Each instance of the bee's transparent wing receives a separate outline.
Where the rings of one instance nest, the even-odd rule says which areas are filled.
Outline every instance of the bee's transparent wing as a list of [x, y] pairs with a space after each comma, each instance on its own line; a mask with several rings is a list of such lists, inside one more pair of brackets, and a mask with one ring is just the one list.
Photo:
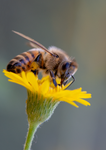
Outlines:
[[49, 53], [55, 57], [57, 57], [53, 54], [46, 48], [41, 44], [33, 39], [23, 34], [16, 31], [11, 30], [13, 31], [13, 32], [28, 40], [29, 42], [29, 46], [33, 47], [38, 48], [38, 47], [44, 50]]

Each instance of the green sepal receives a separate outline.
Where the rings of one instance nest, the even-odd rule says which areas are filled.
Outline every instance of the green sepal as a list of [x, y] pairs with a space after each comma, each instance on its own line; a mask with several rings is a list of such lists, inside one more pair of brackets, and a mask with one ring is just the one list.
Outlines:
[[28, 90], [27, 89], [28, 97], [28, 98], [26, 102], [26, 111], [28, 116], [28, 120], [29, 124], [31, 122], [35, 123], [33, 122], [37, 122], [41, 124], [42, 123], [50, 118], [54, 111], [56, 107], [59, 103], [58, 101], [54, 100], [52, 99], [54, 98], [46, 98], [46, 95], [45, 97], [42, 95], [34, 92], [34, 93]]

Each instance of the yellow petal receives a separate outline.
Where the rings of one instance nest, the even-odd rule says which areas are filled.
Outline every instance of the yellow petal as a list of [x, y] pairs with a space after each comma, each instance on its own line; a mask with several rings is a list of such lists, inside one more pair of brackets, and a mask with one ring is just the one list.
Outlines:
[[23, 81], [22, 77], [19, 76], [19, 75], [12, 72], [9, 72], [5, 70], [3, 70], [4, 75], [13, 80], [22, 81]]
[[90, 103], [88, 101], [78, 98], [80, 99], [76, 99], [75, 101], [82, 104], [86, 106], [89, 105], [90, 107]]
[[26, 75], [24, 71], [22, 71], [21, 74], [22, 78], [25, 84], [26, 83], [28, 85], [29, 85], [28, 81], [26, 77]]
[[8, 81], [18, 84], [23, 86], [31, 91], [32, 91], [31, 87], [29, 86], [24, 83], [18, 81], [18, 82], [14, 80], [8, 79]]
[[44, 94], [48, 92], [49, 90], [50, 83], [49, 80], [45, 80], [42, 84], [40, 89], [40, 93], [44, 95]]
[[30, 84], [32, 86], [33, 90], [38, 92], [38, 85], [37, 80], [38, 80], [36, 76], [31, 72], [28, 72], [27, 75], [27, 80]]
[[63, 99], [63, 101], [68, 103], [78, 108], [79, 106], [75, 103], [72, 101], [68, 101]]
[[91, 94], [87, 93], [83, 93], [83, 90], [81, 94], [80, 92], [80, 98], [91, 98]]
[[86, 106], [91, 104], [85, 100], [81, 99], [82, 98], [90, 98], [91, 96], [91, 94], [87, 94], [85, 91], [81, 91], [82, 88], [80, 88], [78, 89], [73, 90], [69, 91], [71, 90], [66, 90], [55, 93], [53, 95], [54, 98], [60, 100], [60, 101], [64, 101], [71, 104], [72, 102], [72, 106], [73, 104], [76, 108], [77, 106], [73, 101], [79, 102], [80, 103]]

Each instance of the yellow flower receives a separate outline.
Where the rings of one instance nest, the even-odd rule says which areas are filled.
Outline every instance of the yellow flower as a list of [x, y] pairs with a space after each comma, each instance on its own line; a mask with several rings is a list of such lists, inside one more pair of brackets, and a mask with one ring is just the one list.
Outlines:
[[54, 87], [50, 81], [50, 80], [49, 76], [43, 77], [40, 81], [37, 76], [36, 76], [31, 72], [21, 72], [21, 74], [17, 74], [3, 70], [4, 74], [8, 77], [10, 82], [13, 82], [21, 85], [25, 87], [29, 91], [33, 93], [37, 93], [39, 98], [40, 97], [43, 96], [45, 98], [52, 98], [52, 101], [56, 101], [58, 102], [63, 101], [69, 103], [74, 106], [77, 107], [79, 106], [75, 103], [75, 101], [82, 104], [86, 106], [91, 104], [87, 101], [82, 99], [85, 98], [83, 99], [90, 98], [91, 98], [91, 94], [86, 93], [86, 91], [82, 91], [82, 88], [77, 89], [73, 90], [64, 90], [68, 87], [68, 83], [66, 86], [59, 87], [61, 86]]
[[[86, 106], [91, 104], [85, 100], [82, 99], [85, 98], [91, 98], [91, 94], [87, 94], [86, 91], [82, 91], [82, 89], [81, 88], [73, 90], [66, 90], [66, 89], [70, 83], [65, 86], [59, 86], [55, 87], [51, 81], [49, 76], [44, 77], [40, 80], [39, 81], [38, 76], [36, 76], [31, 72], [22, 72], [19, 74], [17, 74], [3, 70], [4, 74], [8, 77], [10, 82], [13, 82], [19, 84], [23, 86], [27, 89], [28, 97], [27, 101], [26, 102], [26, 110], [28, 117], [29, 128], [28, 131], [26, 141], [24, 146], [24, 150], [29, 150], [31, 147], [32, 141], [35, 133], [39, 125], [50, 118], [59, 102], [62, 101], [66, 102], [76, 107], [78, 107], [78, 106], [75, 102], [75, 101], [82, 104]], [[61, 82], [57, 80], [57, 84]]]

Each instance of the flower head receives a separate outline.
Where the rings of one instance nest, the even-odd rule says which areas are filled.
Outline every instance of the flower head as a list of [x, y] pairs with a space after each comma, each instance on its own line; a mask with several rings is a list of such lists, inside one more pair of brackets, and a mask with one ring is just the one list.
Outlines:
[[5, 70], [3, 71], [5, 75], [6, 76], [8, 77], [10, 82], [13, 82], [19, 84], [23, 86], [29, 91], [33, 93], [37, 93], [39, 97], [42, 96], [46, 98], [52, 98], [52, 101], [59, 101], [57, 102], [63, 101], [71, 104], [72, 105], [76, 106], [74, 107], [78, 107], [78, 106], [75, 102], [75, 101], [82, 104], [86, 106], [89, 105], [91, 104], [85, 100], [82, 99], [85, 98], [91, 98], [91, 94], [86, 93], [86, 91], [82, 91], [82, 88], [80, 88], [73, 90], [64, 90], [68, 87], [68, 83], [66, 86], [61, 86], [63, 87], [60, 86], [54, 87], [52, 83], [51, 84], [49, 76], [44, 77], [40, 80], [39, 81], [38, 76], [36, 76], [31, 72], [26, 72], [26, 74], [23, 70], [21, 73], [22, 74], [16, 74]]

